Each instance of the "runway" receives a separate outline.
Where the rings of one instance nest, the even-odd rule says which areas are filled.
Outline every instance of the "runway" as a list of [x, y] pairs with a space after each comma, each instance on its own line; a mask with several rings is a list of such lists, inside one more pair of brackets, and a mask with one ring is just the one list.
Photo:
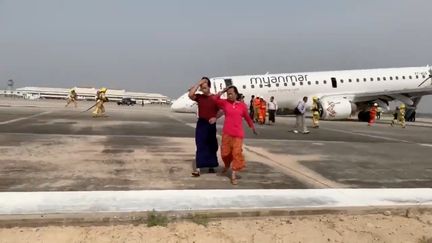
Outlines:
[[[387, 124], [379, 124], [368, 128], [364, 122], [332, 122], [322, 121], [320, 129], [314, 129], [307, 135], [290, 133], [294, 122], [293, 117], [278, 117], [276, 126], [258, 126], [259, 135], [255, 136], [247, 130], [244, 149], [248, 166], [242, 173], [238, 186], [233, 187], [227, 178], [212, 174], [204, 174], [199, 178], [192, 178], [190, 174], [195, 150], [193, 137], [195, 118], [193, 114], [172, 113], [168, 106], [154, 105], [123, 107], [108, 103], [106, 118], [92, 119], [90, 112], [80, 112], [92, 103], [81, 103], [78, 109], [63, 107], [65, 103], [54, 101], [35, 102], [27, 101], [12, 102], [8, 100], [1, 103], [0, 114], [0, 191], [72, 191], [182, 189], [294, 189], [317, 188], [419, 188], [432, 186], [432, 166], [430, 158], [432, 154], [432, 128], [426, 127], [409, 126], [405, 129], [392, 127]], [[222, 121], [219, 121], [218, 129], [220, 133]]]

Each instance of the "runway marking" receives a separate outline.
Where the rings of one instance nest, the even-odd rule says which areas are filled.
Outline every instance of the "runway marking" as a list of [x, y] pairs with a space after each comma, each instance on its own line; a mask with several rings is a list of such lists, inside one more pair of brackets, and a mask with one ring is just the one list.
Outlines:
[[412, 144], [416, 144], [422, 146], [428, 147], [432, 147], [432, 144], [426, 144], [418, 143], [410, 141], [399, 139], [386, 137], [375, 135], [366, 134], [357, 132], [352, 132], [344, 130], [327, 128], [323, 128], [321, 129], [327, 130], [339, 132], [351, 134], [356, 135], [364, 136], [381, 139], [391, 141], [406, 143]]
[[[348, 134], [364, 136], [368, 137], [377, 138], [385, 140], [392, 141], [415, 144], [415, 142], [411, 142], [406, 140], [397, 139], [386, 137], [361, 133], [346, 131], [346, 130], [327, 128], [320, 128], [320, 129], [339, 132], [348, 133]], [[337, 141], [329, 140], [331, 141], [321, 140], [305, 140], [285, 139], [257, 139], [255, 140], [264, 141], [262, 140], [269, 141], [284, 141], [291, 142], [289, 141], [296, 142], [306, 142], [311, 143], [309, 142], [322, 143], [346, 143], [346, 141]], [[194, 123], [187, 122], [170, 114], [169, 117], [187, 126], [194, 128], [196, 127], [196, 124]], [[250, 138], [245, 138], [245, 141], [252, 139]]]
[[324, 128], [320, 128], [320, 129], [332, 131], [345, 133], [355, 135], [365, 136], [368, 137], [380, 139], [391, 141], [407, 143], [411, 143], [415, 144], [415, 142], [411, 142], [406, 140], [399, 139], [386, 137], [382, 136], [368, 134], [356, 132], [352, 132], [340, 129]]
[[[59, 136], [62, 137], [66, 136], [74, 138], [79, 138], [84, 136], [87, 137], [107, 137], [128, 138], [159, 138], [172, 137], [170, 136], [159, 136], [139, 135], [133, 135], [123, 134], [125, 135], [117, 134], [109, 134], [105, 135], [95, 134], [87, 134], [69, 133], [71, 134], [65, 133], [42, 133], [22, 132], [0, 132], [0, 134], [9, 135], [13, 135], [20, 136], [18, 135], [29, 136], [51, 136], [55, 137]], [[192, 134], [190, 137], [175, 137], [178, 138], [183, 138], [188, 139], [193, 138]]]
[[[142, 135], [118, 134], [109, 134], [105, 135], [93, 134], [81, 134], [73, 133], [75, 134], [59, 133], [42, 133], [20, 132], [0, 132], [0, 134], [8, 135], [12, 135], [33, 136], [65, 136], [77, 138], [85, 136], [86, 137], [107, 137], [130, 138], [158, 138], [169, 137], [167, 136]], [[324, 140], [306, 140], [284, 139], [276, 139], [254, 138], [246, 138], [245, 141], [246, 146], [248, 142], [278, 142], [301, 143], [311, 143], [318, 146], [323, 146], [327, 143], [346, 143], [346, 141]], [[191, 136], [177, 137], [175, 138], [180, 138], [189, 139], [194, 138], [193, 134]], [[216, 135], [220, 138], [220, 135]]]
[[432, 144], [419, 144], [419, 145], [427, 147], [432, 147]]
[[171, 114], [169, 114], [168, 117], [185, 125], [190, 127], [195, 128], [196, 124], [194, 123], [189, 123], [179, 118], [178, 118]]
[[13, 123], [18, 122], [20, 121], [29, 119], [37, 117], [48, 114], [54, 112], [52, 111], [48, 111], [40, 113], [30, 116], [26, 117], [23, 117], [19, 118], [6, 121], [0, 122], [0, 125], [10, 124]]
[[278, 142], [284, 142], [303, 143], [319, 143], [314, 145], [325, 145], [325, 143], [347, 143], [347, 141], [333, 140], [321, 140], [303, 139], [299, 140], [295, 139], [283, 139], [261, 138], [254, 138], [250, 137], [252, 138], [245, 138], [244, 141], [246, 141], [246, 142], [251, 140], [255, 141], [259, 141]]
[[269, 165], [275, 168], [278, 168], [281, 172], [290, 177], [296, 179], [300, 182], [312, 188], [318, 189], [325, 188], [336, 188], [347, 187], [347, 186], [333, 181], [324, 177], [312, 170], [298, 163], [298, 159], [292, 158], [296, 161], [288, 162], [283, 158], [279, 155], [269, 153], [266, 149], [254, 147], [254, 148], [245, 145], [244, 147], [246, 151], [259, 157], [261, 156], [260, 163]]

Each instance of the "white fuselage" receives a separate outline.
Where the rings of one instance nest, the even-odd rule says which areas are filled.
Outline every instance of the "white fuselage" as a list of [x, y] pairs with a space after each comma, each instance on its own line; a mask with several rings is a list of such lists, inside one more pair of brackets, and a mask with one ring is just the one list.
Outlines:
[[[368, 93], [373, 96], [379, 93], [385, 94], [395, 91], [418, 89], [419, 84], [429, 76], [430, 67], [410, 67], [406, 68], [397, 68], [375, 69], [336, 71], [291, 73], [220, 77], [212, 78], [212, 92], [217, 93], [227, 86], [232, 85], [236, 86], [245, 97], [247, 103], [252, 95], [261, 96], [267, 101], [272, 95], [277, 102], [280, 108], [294, 109], [300, 100], [305, 96], [309, 97], [316, 96], [320, 98], [331, 97], [337, 97], [347, 99], [351, 102], [367, 102], [374, 97], [368, 97]], [[187, 98], [187, 94], [184, 94], [173, 104], [172, 109], [179, 112], [194, 112], [186, 107], [197, 108], [192, 106], [193, 102]], [[429, 82], [426, 86], [430, 86]]]

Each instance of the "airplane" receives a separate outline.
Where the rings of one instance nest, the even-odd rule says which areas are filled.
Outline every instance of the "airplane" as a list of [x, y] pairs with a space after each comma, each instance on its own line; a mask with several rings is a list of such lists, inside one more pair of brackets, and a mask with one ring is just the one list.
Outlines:
[[[399, 101], [412, 108], [416, 108], [423, 95], [432, 95], [432, 67], [428, 66], [422, 67], [410, 67], [354, 70], [311, 72], [253, 75], [233, 76], [211, 78], [212, 92], [216, 93], [233, 84], [248, 100], [252, 95], [264, 97], [267, 101], [273, 95], [279, 107], [293, 111], [301, 99], [305, 96], [309, 97], [308, 103], [311, 103], [314, 96], [319, 97], [320, 115], [322, 120], [343, 120], [358, 115], [359, 120], [368, 120], [369, 113], [368, 111], [372, 103], [377, 103], [380, 107], [389, 110], [389, 101]], [[197, 108], [196, 103], [188, 98], [188, 91], [172, 104], [171, 109], [175, 112], [196, 112]]]

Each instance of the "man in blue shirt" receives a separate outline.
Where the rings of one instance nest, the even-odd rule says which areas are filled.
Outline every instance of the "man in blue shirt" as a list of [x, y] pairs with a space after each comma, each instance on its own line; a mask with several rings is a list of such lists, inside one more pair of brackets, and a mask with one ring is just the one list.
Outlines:
[[308, 134], [309, 132], [307, 129], [305, 122], [306, 102], [307, 104], [308, 99], [309, 98], [305, 96], [298, 104], [294, 112], [296, 116], [296, 125], [294, 130], [292, 131], [295, 133], [299, 133], [299, 131], [300, 129], [303, 134]]

